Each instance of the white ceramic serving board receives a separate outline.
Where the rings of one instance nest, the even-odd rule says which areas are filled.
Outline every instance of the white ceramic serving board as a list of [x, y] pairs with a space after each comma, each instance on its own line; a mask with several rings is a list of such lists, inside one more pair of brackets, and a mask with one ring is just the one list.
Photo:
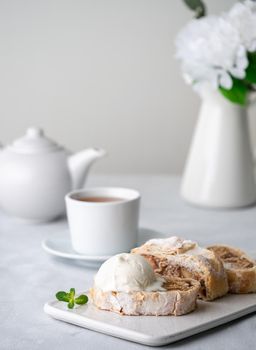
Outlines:
[[159, 346], [168, 344], [226, 323], [243, 316], [256, 311], [256, 294], [249, 294], [245, 295], [229, 295], [212, 302], [207, 302], [199, 301], [197, 310], [189, 314], [177, 317], [173, 316], [123, 316], [111, 312], [99, 310], [89, 303], [72, 310], [67, 310], [67, 304], [57, 301], [52, 301], [45, 304], [44, 309], [46, 313], [57, 319], [92, 330], [116, 337], [135, 342], [151, 346]]

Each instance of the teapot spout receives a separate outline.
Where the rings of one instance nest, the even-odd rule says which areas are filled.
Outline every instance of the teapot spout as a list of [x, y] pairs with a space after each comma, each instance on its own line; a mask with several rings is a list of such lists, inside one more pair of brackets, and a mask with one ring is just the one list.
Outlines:
[[101, 158], [106, 155], [106, 151], [104, 149], [96, 148], [89, 148], [76, 153], [69, 156], [68, 159], [68, 166], [70, 171], [72, 183], [72, 190], [76, 189], [81, 188], [83, 187], [87, 176], [87, 174], [91, 166], [97, 159]]

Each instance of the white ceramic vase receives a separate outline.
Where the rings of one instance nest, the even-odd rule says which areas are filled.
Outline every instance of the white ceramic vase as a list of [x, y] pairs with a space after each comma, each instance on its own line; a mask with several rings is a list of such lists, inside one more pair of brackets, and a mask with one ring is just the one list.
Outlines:
[[254, 175], [254, 167], [248, 128], [247, 109], [236, 104], [232, 103], [227, 100], [217, 91], [206, 88], [202, 95], [202, 103], [197, 124], [184, 171], [181, 188], [182, 197], [189, 202], [201, 206], [216, 208], [234, 208], [247, 206], [253, 204], [256, 200], [256, 189]]

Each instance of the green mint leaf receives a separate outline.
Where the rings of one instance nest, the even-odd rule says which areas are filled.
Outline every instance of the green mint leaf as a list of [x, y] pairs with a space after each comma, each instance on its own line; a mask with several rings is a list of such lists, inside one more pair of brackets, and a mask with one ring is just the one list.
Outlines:
[[79, 305], [82, 305], [87, 303], [88, 301], [88, 297], [85, 295], [80, 295], [79, 297], [75, 298], [75, 303]]
[[228, 90], [220, 86], [219, 89], [219, 90], [222, 94], [225, 97], [229, 100], [234, 103], [241, 104], [239, 105], [245, 106], [247, 102], [247, 99], [248, 87], [245, 83], [244, 81], [232, 77], [233, 83], [233, 84], [232, 88]]
[[86, 304], [88, 302], [88, 298], [85, 294], [84, 296], [83, 294], [77, 297], [75, 297], [75, 288], [71, 288], [69, 292], [70, 293], [68, 293], [64, 291], [60, 291], [56, 293], [56, 297], [59, 301], [63, 301], [68, 303], [68, 307], [69, 309], [73, 309], [75, 305], [75, 304], [80, 305]]
[[69, 293], [69, 297], [72, 299], [74, 299], [75, 293], [75, 288], [71, 288]]
[[69, 294], [68, 292], [69, 297], [69, 301], [68, 306], [69, 309], [73, 309], [73, 308], [75, 304], [75, 300], [74, 302], [75, 296], [75, 288], [71, 288]]
[[68, 293], [67, 293], [64, 291], [60, 291], [56, 293], [56, 298], [60, 301], [69, 302], [69, 297]]
[[75, 304], [74, 301], [75, 300], [70, 300], [68, 304], [68, 308], [71, 309], [73, 309]]

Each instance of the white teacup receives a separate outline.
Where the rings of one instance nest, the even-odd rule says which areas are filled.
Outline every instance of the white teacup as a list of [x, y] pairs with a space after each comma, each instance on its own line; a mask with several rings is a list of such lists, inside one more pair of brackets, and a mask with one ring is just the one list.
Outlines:
[[83, 189], [70, 192], [65, 197], [68, 221], [69, 225], [73, 249], [82, 254], [91, 255], [111, 255], [127, 251], [134, 247], [137, 241], [137, 237], [139, 214], [140, 193], [132, 189], [120, 188], [103, 187], [101, 188], [95, 188]]

